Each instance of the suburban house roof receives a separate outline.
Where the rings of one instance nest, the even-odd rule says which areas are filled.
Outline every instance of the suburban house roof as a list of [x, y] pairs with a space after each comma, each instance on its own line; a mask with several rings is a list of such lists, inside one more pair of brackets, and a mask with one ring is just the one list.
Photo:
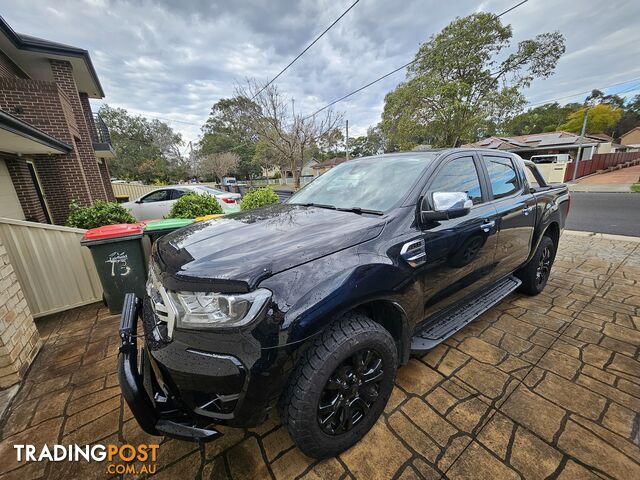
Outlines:
[[19, 154], [59, 154], [71, 151], [71, 146], [51, 136], [35, 127], [4, 111], [0, 110], [0, 151], [8, 153]]
[[338, 165], [345, 162], [347, 158], [341, 157], [335, 157], [331, 159], [330, 159], [318, 164], [311, 166], [311, 168], [330, 168]]
[[576, 148], [580, 145], [585, 146], [595, 145], [599, 143], [606, 143], [612, 141], [601, 137], [600, 135], [585, 135], [584, 137], [570, 132], [559, 131], [509, 137], [491, 137], [463, 146], [474, 148], [484, 148], [513, 151], [522, 151], [551, 149], [551, 148], [560, 150]]
[[0, 15], [0, 49], [24, 72], [31, 78], [45, 80], [51, 80], [51, 74], [47, 59], [68, 60], [73, 66], [74, 77], [79, 91], [85, 92], [92, 98], [103, 98], [105, 95], [87, 50], [15, 32]]
[[633, 133], [633, 132], [640, 131], [640, 126], [637, 126], [626, 132], [621, 135], [621, 139], [623, 139], [627, 136]]

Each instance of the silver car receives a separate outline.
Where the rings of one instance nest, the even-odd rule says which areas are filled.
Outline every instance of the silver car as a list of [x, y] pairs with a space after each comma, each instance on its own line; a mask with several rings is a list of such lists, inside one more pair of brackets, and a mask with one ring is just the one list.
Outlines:
[[214, 195], [225, 214], [235, 212], [240, 210], [239, 202], [241, 198], [240, 194], [227, 192], [203, 185], [175, 185], [160, 188], [146, 194], [134, 201], [124, 203], [121, 205], [128, 209], [137, 220], [158, 219], [168, 217], [170, 211], [175, 201], [188, 192], [194, 192], [203, 195]]

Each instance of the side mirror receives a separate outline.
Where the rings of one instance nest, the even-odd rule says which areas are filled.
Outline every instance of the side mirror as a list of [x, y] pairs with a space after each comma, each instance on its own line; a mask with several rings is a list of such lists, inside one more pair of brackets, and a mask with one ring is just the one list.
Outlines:
[[462, 217], [468, 214], [473, 204], [467, 193], [463, 192], [433, 192], [430, 203], [428, 197], [424, 197], [420, 208], [421, 218], [422, 222], [438, 221]]
[[137, 201], [136, 199], [134, 203], [139, 204], [143, 203], [141, 199], [138, 199]]

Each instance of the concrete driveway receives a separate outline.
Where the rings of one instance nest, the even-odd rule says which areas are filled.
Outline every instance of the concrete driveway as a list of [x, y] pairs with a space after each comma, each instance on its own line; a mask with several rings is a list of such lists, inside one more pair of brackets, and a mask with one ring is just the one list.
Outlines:
[[[159, 449], [157, 478], [274, 478], [280, 479], [379, 478], [425, 479], [438, 478], [556, 478], [561, 479], [640, 478], [640, 364], [637, 360], [640, 344], [640, 242], [565, 233], [551, 279], [544, 293], [534, 298], [512, 295], [444, 344], [399, 370], [396, 387], [384, 415], [363, 441], [339, 457], [318, 462], [302, 456], [276, 418], [253, 430], [227, 430], [220, 441], [201, 446], [173, 440], [163, 441]], [[3, 422], [0, 447], [0, 478], [106, 478], [104, 464], [76, 462], [17, 464], [13, 447], [14, 443], [155, 443], [163, 439], [144, 435], [121, 400], [115, 374], [118, 319], [95, 305], [42, 319], [38, 326], [46, 342]]]

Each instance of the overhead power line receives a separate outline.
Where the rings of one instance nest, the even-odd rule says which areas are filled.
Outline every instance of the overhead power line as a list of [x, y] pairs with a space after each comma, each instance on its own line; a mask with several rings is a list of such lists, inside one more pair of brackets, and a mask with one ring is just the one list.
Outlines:
[[259, 90], [252, 98], [253, 99], [256, 97], [270, 85], [278, 78], [301, 57], [319, 40], [336, 24], [361, 0], [357, 0], [352, 4], [332, 23], [318, 36], [303, 50], [286, 66], [272, 79]]
[[[322, 107], [306, 117], [307, 118], [312, 117], [332, 106], [356, 94], [401, 70], [419, 61], [423, 57], [419, 57], [389, 72], [359, 88]], [[529, 0], [522, 0], [522, 1], [497, 15], [498, 18], [512, 11], [527, 2]]]
[[[528, 107], [545, 104], [553, 102], [560, 100], [571, 98], [591, 93], [594, 89], [584, 91], [580, 92], [542, 101], [532, 102], [525, 105]], [[640, 79], [640, 77], [636, 77], [631, 79], [601, 87], [595, 89], [601, 90], [605, 90], [612, 87], [629, 83]], [[625, 93], [632, 90], [639, 85], [635, 85], [628, 89], [617, 93]]]

